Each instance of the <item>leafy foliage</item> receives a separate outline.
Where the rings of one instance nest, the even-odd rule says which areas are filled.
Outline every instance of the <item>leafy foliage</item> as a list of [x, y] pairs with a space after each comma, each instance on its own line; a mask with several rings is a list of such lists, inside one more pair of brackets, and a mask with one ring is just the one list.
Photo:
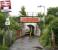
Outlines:
[[4, 28], [5, 22], [5, 14], [0, 11], [0, 27], [1, 29]]
[[10, 25], [10, 29], [12, 29], [16, 30], [20, 29], [19, 23], [15, 20], [13, 19], [15, 18], [10, 18], [10, 23], [11, 21]]
[[50, 16], [46, 17], [46, 26], [43, 30], [42, 32], [42, 36], [40, 37], [40, 41], [43, 46], [46, 47], [51, 47], [51, 28], [52, 28], [55, 35], [56, 46], [57, 44], [58, 46], [58, 17], [56, 17], [49, 15]]
[[53, 30], [55, 37], [55, 42], [57, 47], [58, 45], [58, 18], [56, 18], [53, 22], [51, 26]]
[[20, 12], [21, 15], [19, 16], [26, 16], [27, 15], [25, 9], [25, 7], [23, 5]]
[[48, 8], [47, 16], [48, 15], [55, 15], [53, 16], [58, 17], [58, 7], [52, 7]]
[[52, 21], [53, 21], [55, 17], [52, 15], [48, 15], [50, 16], [46, 16], [45, 21], [45, 27], [43, 27], [43, 22], [41, 26], [42, 26], [42, 34], [40, 38], [40, 43], [45, 47], [51, 47], [51, 26], [50, 26]]
[[42, 34], [43, 33], [41, 37], [40, 38], [40, 43], [45, 47], [51, 47], [51, 32], [49, 27], [48, 26], [43, 30]]
[[8, 47], [4, 46], [5, 47], [0, 46], [0, 50], [8, 50]]
[[50, 24], [51, 22], [51, 20], [52, 22], [55, 17], [53, 15], [49, 15], [47, 16], [46, 16], [45, 20], [45, 24]]

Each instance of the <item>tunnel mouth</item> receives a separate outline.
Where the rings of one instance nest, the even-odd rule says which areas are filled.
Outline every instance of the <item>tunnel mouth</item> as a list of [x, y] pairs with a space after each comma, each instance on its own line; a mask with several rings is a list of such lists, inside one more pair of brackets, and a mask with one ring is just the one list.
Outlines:
[[32, 37], [33, 35], [34, 37], [34, 26], [32, 25], [27, 25], [27, 28], [28, 26], [30, 30], [27, 32], [26, 32], [25, 36], [30, 36], [30, 32]]

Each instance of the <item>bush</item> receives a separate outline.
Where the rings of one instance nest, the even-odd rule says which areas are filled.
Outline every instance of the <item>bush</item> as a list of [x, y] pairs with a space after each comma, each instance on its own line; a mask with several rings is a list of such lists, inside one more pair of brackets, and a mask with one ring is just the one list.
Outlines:
[[[6, 30], [0, 30], [0, 46], [3, 46], [1, 45], [9, 47], [11, 44], [12, 46], [12, 44], [16, 39], [16, 35], [14, 34], [16, 34], [14, 30], [10, 31], [11, 30], [4, 31]], [[4, 37], [4, 41], [3, 43], [3, 39]]]
[[0, 45], [2, 45], [3, 41], [3, 36], [4, 35], [0, 34]]
[[9, 50], [8, 47], [7, 47], [3, 46], [5, 47], [1, 46], [0, 45], [0, 50]]
[[46, 27], [43, 31], [42, 33], [43, 33], [41, 37], [40, 38], [40, 43], [44, 46], [42, 47], [46, 47], [50, 48], [51, 46], [51, 32], [49, 28], [50, 27]]
[[3, 42], [4, 30], [1, 30], [0, 28], [0, 45], [4, 44], [3, 43]]
[[12, 42], [13, 44], [16, 39], [16, 37], [15, 33], [16, 35], [15, 31], [11, 30], [13, 31], [10, 30], [8, 32], [7, 30], [6, 40], [6, 44], [7, 46], [11, 46], [12, 44]]
[[52, 24], [52, 29], [54, 33], [55, 37], [55, 43], [57, 47], [58, 45], [58, 18], [56, 18], [54, 22]]

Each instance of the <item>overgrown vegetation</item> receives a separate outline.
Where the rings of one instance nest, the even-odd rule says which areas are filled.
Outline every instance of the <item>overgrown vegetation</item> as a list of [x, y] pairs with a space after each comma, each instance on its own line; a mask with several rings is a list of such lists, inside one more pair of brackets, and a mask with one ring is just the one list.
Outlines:
[[23, 17], [27, 16], [25, 9], [24, 5], [23, 7], [22, 5], [21, 9], [22, 10], [18, 12], [20, 12], [20, 16]]
[[[58, 13], [57, 15], [58, 11], [58, 7], [55, 8], [49, 8], [47, 14], [47, 16], [45, 18], [45, 22], [44, 24], [42, 20], [38, 25], [40, 26], [41, 31], [41, 35], [40, 39], [39, 39], [41, 44], [45, 47], [46, 47], [50, 48], [51, 46], [51, 27], [55, 35], [55, 43], [57, 47], [58, 45]], [[20, 30], [21, 28], [21, 24], [23, 23], [19, 23], [20, 18], [19, 20], [15, 17], [10, 17], [10, 23], [11, 21], [9, 28], [10, 29], [5, 30], [5, 19], [7, 18], [4, 16], [8, 14], [4, 13], [3, 14], [0, 10], [0, 50], [7, 50], [10, 45], [14, 42], [16, 38], [15, 39], [16, 35], [16, 30]], [[21, 15], [23, 17], [27, 16], [25, 9], [25, 7], [23, 5], [20, 12], [20, 16], [18, 17], [19, 19]], [[43, 14], [38, 13], [38, 18], [40, 16], [41, 19], [43, 16]], [[44, 26], [45, 23], [45, 28]], [[55, 16], [56, 16], [56, 17], [55, 18]], [[10, 35], [11, 35], [11, 36], [10, 37]], [[4, 39], [4, 40], [3, 41], [3, 39]]]
[[45, 47], [51, 48], [52, 44], [51, 46], [51, 34], [52, 36], [51, 27], [53, 31], [55, 36], [54, 39], [55, 37], [55, 43], [58, 47], [58, 39], [57, 41], [58, 37], [58, 17], [56, 17], [52, 15], [48, 15], [47, 17], [46, 15], [45, 26], [46, 27], [42, 28], [42, 31], [43, 29], [42, 34], [40, 38], [40, 43]]
[[[4, 16], [8, 14], [2, 13], [0, 10], [0, 50], [6, 50], [9, 49], [7, 48], [11, 46], [9, 45], [13, 45], [12, 44], [16, 39], [16, 30], [19, 29], [19, 25], [17, 21], [13, 18], [10, 17], [10, 23], [11, 21], [10, 26], [6, 26], [5, 28], [5, 23], [6, 17]], [[7, 27], [8, 27], [8, 28], [7, 29]]]
[[55, 37], [55, 45], [58, 46], [58, 16], [53, 22], [52, 26], [53, 24], [52, 29], [53, 30]]

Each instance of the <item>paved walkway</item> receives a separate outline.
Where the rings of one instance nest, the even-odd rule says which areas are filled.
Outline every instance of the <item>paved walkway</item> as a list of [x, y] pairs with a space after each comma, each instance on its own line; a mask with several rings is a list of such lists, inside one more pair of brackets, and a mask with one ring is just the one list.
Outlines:
[[21, 38], [17, 40], [16, 41], [10, 48], [10, 50], [36, 50], [36, 47], [39, 47], [40, 45], [38, 38], [39, 37], [31, 37], [31, 38], [28, 36]]

